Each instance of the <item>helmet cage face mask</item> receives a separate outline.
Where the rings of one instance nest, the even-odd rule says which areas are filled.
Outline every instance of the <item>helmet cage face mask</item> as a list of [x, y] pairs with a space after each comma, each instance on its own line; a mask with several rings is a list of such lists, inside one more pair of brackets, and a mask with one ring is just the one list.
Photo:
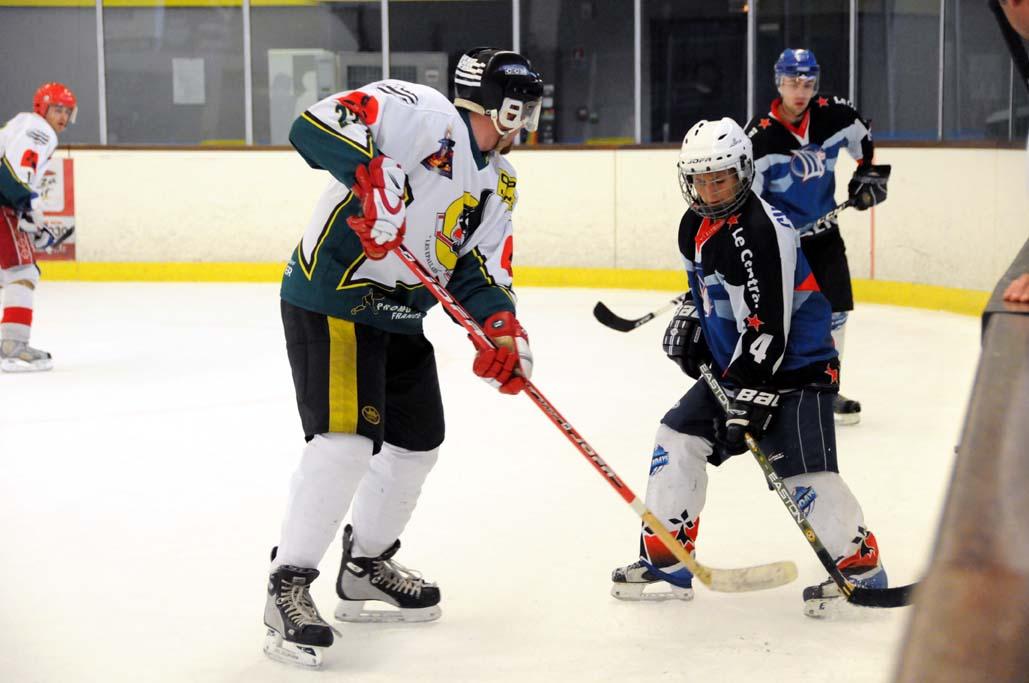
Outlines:
[[[681, 193], [691, 209], [706, 218], [724, 218], [736, 211], [746, 200], [753, 182], [754, 170], [750, 140], [736, 123], [729, 118], [719, 121], [701, 121], [688, 131], [683, 143], [678, 164], [678, 177]], [[706, 204], [696, 188], [695, 176], [730, 169], [736, 172], [737, 186], [732, 196], [717, 204]]]

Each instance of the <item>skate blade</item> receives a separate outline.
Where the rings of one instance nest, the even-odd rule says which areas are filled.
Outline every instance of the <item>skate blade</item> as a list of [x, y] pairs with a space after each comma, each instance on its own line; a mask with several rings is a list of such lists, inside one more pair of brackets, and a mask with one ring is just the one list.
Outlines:
[[839, 597], [822, 598], [809, 600], [804, 601], [804, 614], [809, 617], [817, 619], [831, 619], [843, 616], [854, 615], [866, 610], [862, 608], [851, 604], [841, 596]]
[[834, 420], [837, 425], [854, 425], [860, 423], [860, 413], [834, 413]]
[[263, 651], [271, 660], [308, 669], [320, 668], [323, 660], [323, 648], [298, 644], [285, 641], [279, 633], [273, 629], [269, 628], [267, 633]]
[[[683, 588], [660, 582], [652, 583], [613, 583], [610, 594], [617, 599], [625, 601], [644, 602], [659, 602], [671, 600], [691, 601], [694, 597], [694, 592], [692, 588]], [[648, 587], [653, 590], [647, 592]]]
[[334, 615], [336, 620], [344, 622], [357, 623], [416, 623], [433, 621], [439, 619], [441, 615], [441, 610], [438, 605], [423, 608], [391, 609], [365, 609], [366, 601], [340, 601], [337, 606]]
[[17, 359], [3, 359], [0, 363], [0, 371], [12, 373], [23, 373], [49, 371], [53, 368], [52, 360], [38, 361], [32, 363]]

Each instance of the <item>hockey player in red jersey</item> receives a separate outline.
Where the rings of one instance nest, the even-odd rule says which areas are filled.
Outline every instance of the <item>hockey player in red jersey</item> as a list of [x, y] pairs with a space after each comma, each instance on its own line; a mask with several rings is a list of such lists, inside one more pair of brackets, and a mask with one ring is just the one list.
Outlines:
[[423, 334], [422, 320], [436, 301], [391, 249], [402, 243], [470, 313], [499, 347], [478, 353], [472, 370], [503, 393], [519, 393], [532, 372], [532, 358], [527, 335], [516, 317], [512, 272], [512, 213], [517, 200], [515, 169], [501, 154], [522, 129], [535, 129], [542, 95], [542, 80], [521, 54], [493, 48], [476, 48], [462, 56], [455, 70], [455, 98], [451, 101], [429, 86], [388, 79], [328, 97], [304, 112], [293, 124], [289, 140], [308, 164], [333, 176], [284, 272], [280, 294], [287, 348], [306, 445], [291, 485], [279, 543], [273, 556], [264, 618], [268, 631], [265, 652], [273, 658], [312, 667], [320, 665], [322, 649], [333, 644], [333, 634], [316, 609], [308, 589], [349, 508], [352, 523], [343, 530], [343, 553], [336, 581], [337, 619], [347, 621], [439, 619], [440, 588], [395, 561], [400, 539], [444, 439], [444, 417], [433, 347]]
[[34, 292], [39, 279], [39, 270], [35, 263], [33, 248], [44, 249], [53, 243], [54, 236], [45, 225], [39, 197], [42, 179], [58, 141], [58, 136], [75, 118], [77, 110], [76, 96], [62, 83], [51, 82], [43, 85], [35, 93], [32, 112], [18, 113], [0, 131], [0, 271], [3, 288], [3, 313], [0, 322], [0, 370], [7, 372], [28, 372], [49, 370], [53, 367], [50, 353], [29, 346], [33, 311]]
[[[696, 383], [665, 414], [656, 433], [645, 504], [687, 550], [693, 551], [698, 541], [700, 514], [706, 502], [707, 467], [747, 451], [743, 433], [750, 433], [772, 457], [772, 465], [849, 581], [866, 588], [886, 588], [887, 580], [874, 535], [866, 529], [860, 505], [838, 471], [832, 404], [838, 392], [839, 364], [830, 333], [830, 305], [815, 281], [790, 220], [751, 191], [754, 174], [751, 142], [734, 120], [700, 121], [684, 137], [679, 164], [679, 183], [690, 206], [680, 221], [678, 242], [690, 285], [690, 296], [667, 327], [664, 350], [681, 369], [696, 380], [701, 364], [708, 365], [733, 397], [728, 416], [704, 381]], [[655, 599], [692, 599], [692, 575], [645, 526], [640, 535], [640, 560], [612, 572], [612, 595], [625, 600], [645, 600], [648, 585], [658, 589]], [[805, 614], [819, 617], [842, 599], [836, 584], [830, 580], [803, 590]]]

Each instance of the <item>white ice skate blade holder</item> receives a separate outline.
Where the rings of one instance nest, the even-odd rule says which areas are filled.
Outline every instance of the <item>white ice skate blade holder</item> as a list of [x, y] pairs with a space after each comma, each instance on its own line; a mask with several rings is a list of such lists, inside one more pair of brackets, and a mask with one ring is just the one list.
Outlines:
[[694, 598], [694, 592], [692, 588], [685, 588], [672, 585], [662, 581], [642, 583], [613, 583], [610, 594], [617, 599], [627, 601], [639, 601], [658, 602], [672, 600], [689, 601]]
[[370, 602], [377, 604], [386, 604], [376, 600], [367, 601], [347, 600], [340, 600], [334, 614], [336, 620], [344, 622], [359, 623], [412, 623], [433, 621], [440, 618], [441, 610], [438, 605], [421, 608], [397, 609], [365, 609], [365, 603]]
[[43, 359], [33, 362], [29, 362], [21, 359], [13, 358], [6, 358], [0, 361], [0, 371], [11, 373], [22, 373], [48, 371], [52, 369], [53, 365], [51, 359]]
[[280, 634], [273, 629], [268, 628], [263, 651], [270, 658], [275, 661], [296, 666], [307, 669], [315, 669], [320, 668], [322, 661], [323, 648], [306, 645], [302, 645], [284, 640]]
[[860, 422], [861, 416], [860, 412], [856, 413], [834, 413], [834, 420], [836, 424], [846, 426], [858, 424]]

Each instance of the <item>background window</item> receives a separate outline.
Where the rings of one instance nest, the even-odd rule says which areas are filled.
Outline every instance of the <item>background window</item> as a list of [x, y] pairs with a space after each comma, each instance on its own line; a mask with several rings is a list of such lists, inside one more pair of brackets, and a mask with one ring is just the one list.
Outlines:
[[686, 3], [664, 0], [648, 0], [643, 3], [642, 46], [642, 80], [643, 142], [680, 142], [688, 128], [701, 119], [715, 119], [730, 115], [742, 126], [746, 124], [747, 50], [747, 15], [743, 10], [744, 2]]
[[858, 7], [858, 35], [857, 104], [863, 115], [872, 119], [874, 137], [878, 139], [936, 139], [938, 126], [939, 14], [939, 0], [860, 0]]
[[434, 87], [448, 97], [452, 96], [452, 74], [460, 55], [472, 47], [489, 46], [510, 50], [513, 46], [512, 7], [510, 0], [478, 0], [468, 1], [429, 0], [425, 1], [391, 2], [389, 7], [390, 41], [390, 77]]
[[545, 96], [539, 133], [533, 138], [540, 142], [583, 143], [631, 143], [635, 142], [633, 3], [628, 0], [521, 0], [522, 51], [542, 74], [545, 85]]
[[754, 114], [758, 115], [768, 111], [771, 101], [778, 96], [774, 81], [774, 65], [780, 53], [787, 48], [804, 48], [813, 51], [820, 66], [820, 93], [849, 97], [849, 0], [762, 0], [756, 4], [756, 18], [755, 109]]
[[270, 7], [252, 5], [251, 15], [254, 123], [254, 141], [258, 144], [288, 144], [288, 133], [294, 119], [312, 104], [334, 93], [380, 79], [382, 75], [381, 34], [381, 9], [379, 3], [353, 3], [320, 2], [309, 6]]
[[987, 8], [986, 3], [947, 1], [945, 7], [945, 38], [943, 139], [1007, 139], [1010, 101], [1010, 58], [994, 18]]
[[193, 7], [123, 7], [107, 1], [104, 6], [104, 28], [108, 129], [108, 143], [205, 144], [243, 144], [245, 132], [242, 10], [240, 6]]
[[77, 8], [33, 7], [0, 7], [0, 43], [3, 47], [4, 67], [0, 72], [0, 127], [17, 113], [31, 111], [34, 92], [45, 82], [58, 81], [70, 87], [77, 97], [79, 111], [76, 122], [60, 135], [60, 143], [98, 144], [99, 139], [96, 31], [95, 6]]

